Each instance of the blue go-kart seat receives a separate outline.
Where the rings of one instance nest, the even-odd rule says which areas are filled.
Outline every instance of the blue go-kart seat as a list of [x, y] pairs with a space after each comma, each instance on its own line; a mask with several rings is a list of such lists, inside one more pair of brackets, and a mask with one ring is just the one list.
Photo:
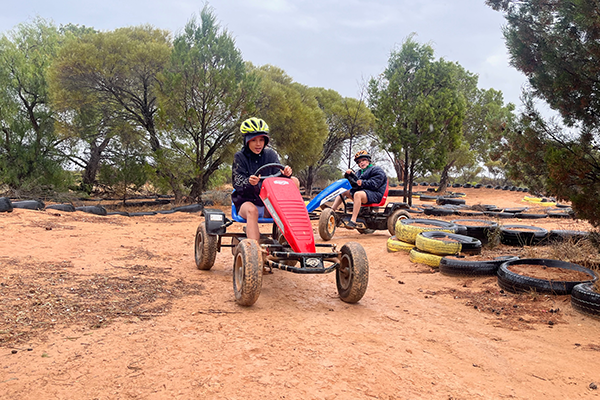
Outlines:
[[[231, 214], [234, 221], [242, 223], [246, 223], [247, 221], [237, 213], [237, 211], [235, 206], [232, 202]], [[272, 223], [274, 222], [272, 218], [259, 217], [258, 222], [259, 223]]]

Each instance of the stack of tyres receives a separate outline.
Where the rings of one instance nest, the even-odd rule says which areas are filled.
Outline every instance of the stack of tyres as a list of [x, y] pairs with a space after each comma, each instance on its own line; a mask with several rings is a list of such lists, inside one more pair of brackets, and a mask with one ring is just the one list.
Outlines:
[[429, 231], [442, 231], [450, 233], [456, 233], [458, 230], [458, 225], [443, 221], [431, 219], [400, 219], [396, 222], [395, 229], [395, 236], [390, 237], [387, 242], [387, 248], [389, 252], [394, 252], [399, 251], [410, 252], [415, 246], [416, 237], [420, 232]]

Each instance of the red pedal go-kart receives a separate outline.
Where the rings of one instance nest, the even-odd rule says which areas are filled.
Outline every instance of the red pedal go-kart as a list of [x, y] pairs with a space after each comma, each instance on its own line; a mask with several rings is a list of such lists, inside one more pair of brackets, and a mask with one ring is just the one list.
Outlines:
[[[256, 302], [261, 292], [263, 272], [278, 269], [300, 274], [322, 274], [335, 271], [338, 294], [342, 301], [349, 303], [356, 303], [363, 297], [368, 285], [369, 267], [367, 256], [362, 246], [356, 242], [349, 242], [343, 245], [338, 252], [334, 244], [316, 244], [309, 215], [299, 190], [291, 179], [284, 177], [279, 172], [274, 175], [262, 177], [260, 196], [272, 218], [260, 218], [259, 223], [273, 223], [271, 235], [262, 234], [259, 242], [247, 238], [245, 233], [226, 233], [227, 227], [236, 222], [246, 222], [235, 213], [235, 208], [232, 204], [232, 219], [227, 218], [222, 210], [214, 209], [204, 209], [204, 222], [198, 226], [195, 238], [195, 259], [198, 270], [210, 270], [214, 264], [217, 252], [223, 247], [230, 247], [234, 256], [233, 271], [233, 285], [236, 302], [244, 306], [250, 306]], [[254, 175], [259, 175], [262, 170], [274, 167], [284, 169], [284, 165], [271, 163], [263, 166], [256, 171]], [[231, 238], [231, 243], [224, 243], [223, 238]], [[316, 247], [323, 248], [324, 252], [317, 252]]]

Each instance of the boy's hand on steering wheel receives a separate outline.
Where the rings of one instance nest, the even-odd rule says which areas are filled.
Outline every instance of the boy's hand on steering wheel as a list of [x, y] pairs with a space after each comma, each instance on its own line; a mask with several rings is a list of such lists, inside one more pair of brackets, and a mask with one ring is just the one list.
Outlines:
[[292, 174], [292, 169], [291, 167], [286, 165], [282, 171], [283, 175], [290, 177]]
[[254, 186], [258, 184], [260, 180], [260, 174], [259, 176], [253, 175], [252, 174], [249, 178], [249, 183]]

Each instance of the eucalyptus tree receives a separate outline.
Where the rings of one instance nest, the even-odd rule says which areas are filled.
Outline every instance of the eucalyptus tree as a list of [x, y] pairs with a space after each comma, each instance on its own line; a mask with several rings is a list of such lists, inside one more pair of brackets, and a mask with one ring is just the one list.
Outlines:
[[47, 72], [60, 46], [61, 36], [56, 26], [38, 17], [31, 23], [18, 25], [15, 29], [4, 34], [0, 38], [0, 183], [4, 183], [11, 189], [31, 189], [36, 187], [63, 189], [68, 181], [62, 167], [63, 159], [60, 152], [61, 140], [55, 135], [53, 112], [49, 103]]
[[[177, 195], [176, 177], [165, 162], [164, 146], [156, 126], [158, 106], [158, 75], [166, 68], [171, 52], [171, 38], [169, 32], [145, 26], [127, 27], [105, 32], [80, 31], [64, 44], [52, 68], [51, 74], [55, 108], [61, 113], [61, 133], [72, 138], [74, 133], [81, 141], [84, 156], [79, 162], [85, 168], [86, 184], [93, 185], [102, 158], [112, 138], [123, 129], [137, 132], [138, 139], [146, 143], [151, 153], [150, 160], [157, 176], [166, 181]], [[72, 160], [77, 163], [72, 153]]]
[[449, 149], [457, 146], [462, 133], [462, 124], [465, 113], [465, 100], [459, 90], [458, 74], [460, 69], [458, 65], [441, 59], [436, 61], [431, 46], [418, 44], [411, 35], [402, 45], [400, 49], [392, 52], [386, 69], [379, 77], [371, 79], [369, 83], [369, 103], [374, 114], [377, 119], [376, 132], [389, 151], [399, 157], [404, 156], [404, 201], [412, 202], [412, 183], [416, 172], [424, 172], [441, 169], [447, 161]]
[[352, 151], [351, 141], [367, 135], [374, 130], [375, 118], [371, 112], [362, 100], [342, 97], [339, 93], [331, 89], [317, 88], [311, 88], [311, 92], [315, 97], [325, 116], [328, 129], [327, 137], [319, 153], [319, 157], [314, 163], [310, 164], [303, 170], [301, 176], [308, 194], [320, 170], [326, 165], [337, 169], [343, 156], [342, 152], [346, 146]]
[[[588, 219], [593, 225], [600, 226], [600, 207], [597, 200], [600, 194], [600, 156], [598, 150], [600, 139], [600, 56], [598, 18], [600, 7], [597, 1], [487, 0], [487, 4], [504, 14], [507, 23], [503, 30], [512, 65], [527, 76], [530, 86], [529, 95], [542, 100], [559, 113], [566, 128], [561, 129], [551, 121], [544, 121], [529, 102], [521, 118], [525, 125], [511, 137], [512, 147], [510, 162], [516, 163], [524, 159], [543, 162], [545, 173], [541, 178], [537, 173], [531, 183], [542, 182], [546, 191], [563, 199], [569, 199], [580, 217]], [[542, 147], [519, 146], [525, 136]], [[513, 176], [517, 173], [513, 168]]]
[[165, 160], [169, 166], [169, 170], [176, 171], [180, 184], [189, 189], [189, 197], [199, 200], [211, 177], [224, 163], [229, 162], [240, 140], [239, 125], [242, 119], [252, 111], [257, 93], [257, 81], [254, 74], [248, 72], [242, 56], [231, 35], [220, 27], [212, 10], [206, 5], [200, 13], [200, 18], [192, 17], [183, 30], [175, 39], [169, 65], [162, 76], [161, 105], [160, 117], [163, 137], [169, 148]]
[[266, 65], [254, 70], [260, 78], [260, 94], [256, 101], [257, 108], [255, 114], [266, 121], [270, 128], [270, 133], [273, 148], [279, 153], [283, 162], [291, 166], [296, 174], [302, 170], [318, 161], [322, 149], [328, 133], [328, 129], [325, 115], [321, 109], [312, 89], [297, 83], [281, 69], [270, 65]]

